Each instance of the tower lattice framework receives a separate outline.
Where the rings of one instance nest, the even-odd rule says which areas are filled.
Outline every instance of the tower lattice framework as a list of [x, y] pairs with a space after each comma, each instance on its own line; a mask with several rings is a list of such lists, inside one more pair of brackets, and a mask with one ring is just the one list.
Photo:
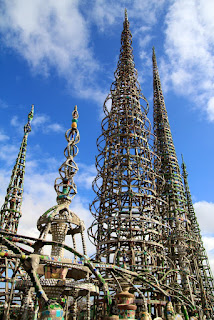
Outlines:
[[[156, 266], [163, 250], [161, 239], [162, 232], [167, 232], [161, 221], [159, 210], [160, 205], [157, 193], [157, 181], [162, 180], [153, 166], [158, 167], [158, 158], [151, 148], [151, 126], [147, 117], [148, 103], [142, 94], [137, 78], [137, 72], [134, 65], [131, 33], [129, 29], [129, 22], [126, 14], [121, 40], [120, 56], [115, 75], [115, 80], [112, 84], [110, 94], [105, 101], [104, 108], [105, 117], [102, 122], [102, 133], [97, 142], [99, 153], [96, 159], [98, 174], [93, 184], [94, 189], [97, 195], [91, 206], [91, 210], [95, 220], [91, 230], [97, 226], [97, 234], [92, 234], [97, 250], [97, 259], [123, 266], [136, 270], [142, 270], [150, 266]], [[111, 109], [106, 108], [111, 100]], [[140, 104], [143, 99], [145, 107]]]
[[[96, 157], [96, 165], [98, 173], [93, 183], [93, 189], [97, 195], [90, 208], [95, 220], [89, 230], [89, 234], [96, 246], [96, 260], [132, 271], [132, 284], [137, 284], [138, 288], [134, 288], [141, 299], [143, 313], [147, 318], [147, 301], [153, 313], [162, 317], [170, 294], [163, 289], [170, 289], [165, 285], [170, 282], [173, 277], [173, 272], [162, 276], [173, 267], [165, 252], [165, 242], [170, 229], [167, 223], [162, 218], [166, 213], [166, 202], [159, 195], [163, 187], [164, 181], [160, 173], [160, 160], [153, 148], [156, 142], [151, 133], [151, 125], [147, 117], [148, 107], [148, 102], [142, 94], [138, 80], [133, 57], [132, 40], [127, 14], [126, 12], [121, 39], [121, 46], [119, 60], [115, 74], [115, 80], [112, 84], [109, 94], [104, 104], [105, 117], [102, 121], [102, 133], [96, 142], [100, 154]], [[118, 284], [131, 283], [127, 276], [121, 274], [121, 278], [116, 281], [114, 277], [110, 280], [110, 272], [106, 274], [110, 289], [120, 290]], [[110, 111], [108, 107], [111, 103]], [[146, 277], [140, 279], [142, 275]], [[150, 279], [149, 283], [146, 279]]]
[[[23, 192], [25, 169], [26, 152], [28, 135], [31, 131], [31, 124], [34, 114], [34, 106], [32, 105], [30, 113], [28, 115], [28, 120], [24, 128], [24, 134], [19, 152], [12, 173], [3, 205], [2, 205], [0, 213], [0, 226], [2, 232], [16, 234], [21, 216], [21, 209], [23, 197]], [[0, 311], [2, 319], [6, 320], [13, 314], [19, 305], [22, 298], [15, 288], [16, 280], [25, 276], [23, 271], [20, 267], [20, 260], [7, 257], [9, 251], [6, 246], [1, 245], [0, 250], [4, 253], [0, 260], [0, 272], [1, 276], [0, 280], [1, 284], [0, 291]]]
[[16, 233], [18, 228], [19, 220], [21, 216], [21, 208], [23, 197], [23, 190], [25, 169], [26, 153], [28, 135], [31, 131], [31, 122], [33, 118], [34, 112], [34, 107], [32, 104], [31, 111], [28, 115], [28, 121], [24, 128], [24, 134], [18, 156], [14, 167], [12, 173], [6, 196], [0, 212], [0, 228], [8, 231]]
[[194, 240], [195, 249], [192, 255], [191, 261], [197, 274], [197, 279], [198, 279], [201, 297], [201, 301], [204, 312], [207, 315], [208, 319], [212, 319], [214, 316], [213, 306], [214, 294], [214, 282], [212, 273], [206, 251], [204, 247], [200, 229], [195, 212], [189, 187], [188, 180], [188, 175], [186, 167], [182, 156], [182, 173], [184, 184], [186, 199], [187, 200], [188, 216], [191, 223], [191, 227]]
[[[195, 309], [191, 312], [199, 312], [199, 318], [202, 319], [204, 314], [210, 316], [209, 311], [204, 306], [204, 297], [203, 286], [200, 285], [201, 279], [197, 264], [197, 250], [200, 240], [196, 233], [195, 226], [195, 221], [193, 221], [191, 212], [188, 209], [188, 201], [187, 201], [183, 183], [173, 141], [163, 94], [157, 64], [154, 47], [153, 49], [153, 78], [154, 100], [154, 133], [157, 138], [157, 153], [161, 158], [161, 171], [165, 179], [165, 184], [162, 196], [168, 203], [168, 208], [167, 215], [163, 218], [169, 223], [171, 230], [166, 243], [167, 254], [174, 263], [174, 265], [178, 272], [176, 282], [174, 285], [175, 290], [179, 290], [190, 299]], [[210, 304], [209, 308], [212, 308]]]

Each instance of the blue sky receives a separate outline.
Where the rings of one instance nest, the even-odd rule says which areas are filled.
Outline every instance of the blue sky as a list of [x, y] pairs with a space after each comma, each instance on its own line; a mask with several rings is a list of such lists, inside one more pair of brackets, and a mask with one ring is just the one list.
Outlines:
[[[213, 167], [214, 145], [214, 12], [214, 2], [210, 0], [123, 0], [118, 1], [96, 0], [89, 1], [55, 0], [10, 0], [0, 0], [0, 69], [1, 73], [0, 82], [0, 199], [2, 204], [13, 165], [22, 139], [23, 129], [31, 104], [35, 104], [35, 115], [28, 143], [23, 214], [18, 232], [37, 236], [36, 221], [43, 212], [55, 203], [54, 179], [58, 176], [57, 169], [64, 160], [63, 153], [66, 143], [64, 132], [70, 127], [74, 105], [78, 104], [79, 118], [78, 127], [80, 131], [79, 155], [75, 159], [79, 167], [79, 172], [75, 178], [78, 189], [78, 194], [70, 207], [85, 221], [87, 228], [93, 220], [88, 208], [94, 197], [91, 184], [96, 173], [95, 166], [95, 157], [98, 153], [96, 146], [96, 140], [101, 132], [102, 106], [112, 83], [119, 54], [121, 33], [125, 6], [127, 9], [132, 33], [135, 62], [143, 93], [149, 101], [150, 106], [149, 117], [152, 122], [153, 109], [152, 96], [152, 46], [154, 45], [173, 137], [179, 162], [183, 153], [189, 174], [189, 183], [196, 211], [212, 266], [214, 271], [214, 209], [213, 188], [214, 172]], [[94, 250], [88, 241], [88, 250], [91, 255]]]

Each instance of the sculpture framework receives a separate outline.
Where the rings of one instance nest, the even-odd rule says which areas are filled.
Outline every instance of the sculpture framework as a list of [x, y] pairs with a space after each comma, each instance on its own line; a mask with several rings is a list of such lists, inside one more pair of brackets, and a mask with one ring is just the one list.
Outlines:
[[[16, 234], [21, 212], [23, 189], [24, 168], [27, 139], [33, 114], [33, 108], [28, 118], [28, 122], [24, 129], [24, 136], [19, 154], [13, 171], [5, 200], [1, 210], [0, 250], [1, 264], [1, 282], [6, 284], [1, 289], [1, 319], [153, 319], [213, 319], [214, 286], [212, 274], [203, 244], [188, 185], [186, 166], [182, 163], [184, 186], [175, 151], [164, 101], [154, 48], [153, 51], [154, 126], [154, 136], [147, 115], [149, 109], [147, 100], [142, 94], [134, 63], [132, 41], [127, 12], [125, 12], [119, 60], [110, 92], [104, 104], [105, 117], [102, 121], [102, 133], [97, 141], [99, 154], [96, 159], [97, 175], [93, 183], [96, 196], [90, 207], [94, 221], [88, 232], [90, 238], [96, 247], [96, 259], [90, 259], [87, 254], [84, 236], [84, 222], [69, 208], [77, 191], [73, 178], [79, 169], [73, 158], [79, 153], [77, 145], [80, 139], [78, 128], [78, 109], [74, 108], [71, 127], [65, 134], [67, 145], [64, 154], [66, 159], [59, 169], [59, 177], [55, 181], [54, 187], [57, 194], [57, 204], [47, 210], [39, 219], [36, 225], [41, 234], [38, 239]], [[77, 235], [81, 236], [82, 252], [77, 252], [76, 239]], [[51, 246], [51, 256], [43, 255], [44, 246]], [[71, 259], [64, 258], [64, 249], [72, 255]], [[65, 240], [69, 235], [73, 245], [66, 245]], [[47, 239], [49, 233], [53, 240]], [[111, 109], [107, 108], [111, 101]]]

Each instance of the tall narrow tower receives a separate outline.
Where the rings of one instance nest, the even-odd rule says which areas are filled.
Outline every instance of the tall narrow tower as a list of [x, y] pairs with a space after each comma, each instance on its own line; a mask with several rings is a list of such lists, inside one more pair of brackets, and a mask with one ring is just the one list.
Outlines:
[[192, 214], [188, 209], [186, 201], [186, 197], [183, 184], [179, 166], [172, 137], [166, 108], [162, 91], [160, 79], [156, 59], [155, 52], [153, 47], [153, 78], [154, 100], [154, 133], [157, 138], [157, 153], [161, 158], [161, 171], [164, 176], [166, 183], [162, 195], [163, 199], [167, 200], [169, 206], [167, 214], [164, 218], [169, 224], [171, 228], [171, 232], [166, 243], [167, 253], [168, 257], [172, 260], [178, 273], [174, 288], [177, 289], [180, 287], [182, 293], [191, 300], [193, 306], [197, 307], [199, 314], [201, 320], [203, 316], [202, 303], [201, 296], [204, 295], [202, 286], [199, 286], [200, 282], [200, 276], [196, 266], [192, 261], [197, 254], [196, 251], [197, 235], [196, 224]]
[[[78, 149], [77, 144], [79, 143], [80, 139], [79, 131], [77, 127], [78, 115], [77, 107], [76, 105], [72, 115], [73, 116], [72, 123], [72, 127], [66, 131], [65, 136], [68, 144], [64, 151], [66, 159], [60, 167], [59, 172], [60, 177], [56, 178], [54, 187], [57, 194], [57, 205], [53, 207], [43, 214], [38, 220], [37, 227], [40, 232], [40, 239], [46, 239], [48, 233], [52, 234], [52, 240], [64, 244], [66, 235], [71, 235], [75, 251], [76, 249], [75, 233], [76, 234], [80, 233], [82, 238], [83, 251], [86, 255], [86, 247], [83, 232], [85, 227], [83, 221], [73, 212], [69, 210], [69, 205], [78, 191], [73, 179], [79, 168], [73, 158], [78, 154]], [[53, 244], [51, 254], [50, 255], [63, 258], [63, 248]]]
[[[127, 13], [126, 11], [121, 38], [121, 46], [119, 59], [115, 73], [115, 80], [112, 84], [109, 94], [104, 104], [105, 117], [102, 121], [102, 133], [97, 142], [99, 153], [96, 159], [96, 165], [98, 173], [93, 184], [96, 197], [91, 206], [91, 211], [95, 219], [88, 232], [96, 246], [96, 259], [106, 263], [132, 271], [136, 274], [147, 276], [152, 279], [150, 283], [156, 283], [168, 269], [163, 241], [166, 237], [169, 229], [166, 223], [162, 221], [162, 217], [165, 213], [165, 203], [158, 195], [164, 180], [159, 176], [160, 162], [152, 147], [151, 125], [147, 117], [148, 107], [148, 102], [142, 94], [135, 67], [132, 49], [132, 37], [129, 27]], [[168, 298], [156, 291], [157, 285], [149, 288], [148, 283], [140, 282], [142, 295], [149, 302], [154, 313], [162, 317], [163, 308]], [[113, 278], [117, 290], [120, 289]], [[125, 279], [120, 279], [121, 283], [126, 283]], [[168, 281], [168, 274], [163, 281]], [[111, 288], [115, 285], [109, 281]], [[160, 289], [163, 284], [159, 284]], [[107, 107], [111, 104], [110, 109]]]
[[7, 189], [7, 192], [4, 203], [2, 206], [0, 213], [0, 228], [10, 232], [16, 233], [18, 228], [19, 220], [22, 214], [21, 212], [21, 208], [23, 197], [23, 191], [25, 168], [25, 164], [27, 143], [28, 135], [31, 131], [31, 122], [33, 118], [34, 112], [34, 107], [32, 104], [31, 111], [28, 115], [28, 121], [24, 128], [24, 134], [18, 156], [14, 167], [12, 173], [9, 185]]
[[[28, 135], [31, 131], [31, 122], [33, 118], [34, 112], [34, 107], [32, 104], [31, 111], [28, 115], [28, 121], [24, 128], [24, 134], [18, 156], [14, 167], [12, 173], [5, 200], [0, 212], [0, 226], [1, 230], [6, 232], [17, 233], [18, 226], [21, 215], [21, 208], [23, 197], [23, 190], [25, 169], [25, 165], [27, 142]], [[17, 303], [20, 304], [20, 297], [18, 293], [14, 289], [16, 280], [19, 275], [22, 274], [22, 270], [19, 267], [19, 261], [16, 259], [11, 259], [3, 256], [0, 260], [0, 268], [1, 280], [2, 284], [0, 288], [0, 302], [1, 308], [3, 305], [3, 311], [0, 307], [0, 315], [4, 320], [9, 319], [9, 310], [13, 311], [16, 307]], [[1, 245], [1, 250], [7, 252], [7, 248]]]
[[[112, 84], [110, 94], [107, 98], [104, 107], [105, 117], [102, 122], [102, 133], [97, 142], [100, 153], [96, 159], [98, 174], [93, 185], [97, 196], [91, 206], [91, 211], [95, 218], [93, 226], [97, 226], [97, 233], [93, 237], [97, 250], [97, 259], [110, 263], [109, 262], [135, 270], [141, 270], [147, 268], [149, 264], [153, 266], [157, 265], [157, 255], [163, 251], [160, 242], [162, 230], [161, 218], [158, 209], [158, 203], [156, 181], [160, 179], [153, 167], [153, 163], [158, 164], [158, 160], [150, 146], [151, 125], [147, 117], [148, 103], [142, 94], [137, 78], [137, 72], [135, 68], [132, 51], [132, 37], [129, 27], [129, 23], [126, 12], [121, 41], [120, 55], [115, 75], [115, 80]], [[111, 108], [109, 111], [106, 104], [111, 100]], [[145, 102], [145, 107], [141, 106], [141, 101]]]
[[197, 274], [197, 278], [199, 282], [199, 286], [201, 295], [201, 301], [204, 312], [209, 320], [210, 319], [214, 318], [214, 312], [213, 308], [214, 298], [214, 282], [212, 272], [210, 267], [208, 258], [204, 247], [202, 238], [199, 226], [193, 205], [190, 191], [188, 183], [188, 175], [186, 167], [182, 156], [182, 174], [184, 182], [185, 192], [187, 201], [188, 215], [189, 219], [191, 223], [192, 234], [193, 238], [192, 241], [194, 244], [195, 249], [192, 253], [192, 257], [191, 262], [193, 265], [192, 269], [195, 269]]

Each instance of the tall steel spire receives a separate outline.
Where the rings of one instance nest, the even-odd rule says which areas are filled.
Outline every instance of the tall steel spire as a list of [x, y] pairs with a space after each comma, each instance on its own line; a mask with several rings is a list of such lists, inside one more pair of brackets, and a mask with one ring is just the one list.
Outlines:
[[4, 230], [16, 233], [18, 228], [19, 220], [22, 214], [21, 212], [21, 208], [23, 197], [23, 191], [25, 168], [25, 164], [27, 143], [28, 135], [31, 131], [31, 122], [33, 118], [34, 114], [34, 105], [32, 105], [30, 113], [28, 115], [28, 121], [24, 128], [24, 134], [18, 156], [14, 167], [12, 173], [9, 185], [7, 189], [7, 192], [4, 203], [2, 206], [0, 213], [0, 228], [4, 229]]
[[162, 196], [166, 200], [168, 201], [168, 211], [165, 217], [171, 228], [172, 232], [169, 238], [168, 247], [168, 254], [180, 271], [182, 278], [182, 284], [184, 292], [192, 295], [192, 303], [194, 301], [189, 282], [189, 267], [190, 263], [186, 256], [187, 244], [187, 240], [186, 235], [189, 224], [187, 217], [186, 200], [183, 187], [182, 179], [173, 141], [163, 94], [159, 75], [154, 46], [152, 59], [153, 61], [153, 79], [154, 101], [154, 110], [153, 114], [154, 120], [154, 133], [157, 138], [157, 142], [156, 146], [157, 150], [157, 154], [161, 157], [161, 170], [165, 179], [165, 184]]
[[204, 247], [202, 238], [201, 233], [197, 219], [193, 205], [190, 191], [188, 183], [188, 175], [185, 163], [182, 155], [182, 174], [184, 182], [185, 192], [187, 201], [188, 215], [189, 219], [191, 223], [191, 228], [193, 237], [192, 241], [195, 250], [192, 253], [191, 262], [193, 265], [192, 269], [195, 269], [197, 274], [198, 283], [201, 295], [201, 301], [203, 308], [204, 314], [206, 314], [207, 318], [210, 319], [214, 317], [213, 302], [214, 304], [214, 282], [212, 272], [210, 267], [208, 258]]
[[[105, 117], [102, 121], [102, 133], [97, 142], [99, 154], [96, 158], [97, 176], [94, 181], [93, 186], [96, 196], [90, 208], [95, 220], [89, 230], [89, 234], [96, 246], [96, 259], [151, 277], [154, 282], [165, 272], [167, 263], [162, 238], [167, 235], [168, 228], [166, 222], [162, 223], [162, 216], [164, 212], [164, 201], [158, 197], [158, 191], [163, 183], [163, 179], [158, 175], [160, 162], [152, 147], [151, 125], [147, 117], [148, 107], [148, 102], [142, 94], [135, 67], [132, 49], [132, 37], [129, 27], [127, 13], [126, 11], [121, 38], [121, 46], [119, 59], [115, 73], [115, 80], [111, 86], [110, 92], [104, 104]], [[157, 292], [141, 281], [143, 299], [154, 300], [158, 298], [166, 304], [167, 297]], [[157, 314], [162, 315], [162, 307], [154, 302], [152, 306]], [[120, 290], [113, 278], [107, 280], [111, 287], [117, 286], [116, 290]], [[121, 284], [126, 281], [122, 277]], [[144, 311], [147, 309], [144, 303]], [[109, 111], [109, 103], [111, 106]]]
[[[145, 112], [148, 108], [148, 102], [142, 95], [138, 81], [132, 51], [132, 38], [126, 11], [121, 40], [120, 56], [115, 74], [115, 80], [112, 84], [110, 94], [107, 98], [104, 107], [105, 117], [102, 122], [102, 134], [98, 139], [97, 143], [100, 153], [96, 160], [98, 174], [94, 182], [94, 188], [97, 196], [92, 204], [91, 209], [95, 219], [94, 226], [98, 227], [96, 235], [92, 235], [97, 247], [97, 258], [120, 265], [126, 265], [133, 269], [141, 269], [146, 267], [147, 255], [157, 245], [160, 250], [160, 234], [162, 228], [158, 212], [156, 186], [157, 175], [153, 168], [153, 162], [157, 159], [149, 146], [151, 126]], [[149, 222], [160, 231], [154, 234], [149, 226]], [[141, 98], [146, 103], [142, 113]], [[111, 108], [108, 112], [107, 101], [111, 101]], [[148, 242], [144, 239], [148, 238]]]
[[[28, 115], [28, 120], [24, 128], [24, 134], [18, 156], [14, 167], [12, 173], [5, 200], [0, 212], [0, 227], [2, 231], [17, 233], [18, 226], [21, 215], [21, 208], [23, 197], [24, 176], [25, 172], [25, 164], [27, 143], [28, 135], [31, 131], [31, 122], [33, 118], [34, 114], [34, 106], [32, 105], [30, 113]], [[19, 259], [11, 259], [7, 257], [8, 251], [6, 247], [1, 245], [0, 248], [1, 252], [0, 263], [1, 284], [0, 289], [0, 306], [4, 305], [2, 314], [1, 312], [2, 310], [0, 307], [0, 314], [3, 320], [9, 319], [9, 310], [12, 310], [16, 309], [16, 305], [20, 303], [20, 296], [15, 289], [15, 283], [17, 278], [23, 274], [23, 269], [20, 269]]]
[[171, 228], [171, 232], [168, 238], [167, 245], [167, 253], [169, 257], [173, 261], [178, 272], [176, 281], [182, 290], [183, 294], [190, 298], [193, 306], [198, 309], [200, 320], [203, 316], [202, 305], [200, 298], [202, 294], [203, 288], [199, 288], [200, 278], [198, 267], [192, 261], [197, 254], [195, 246], [197, 242], [197, 228], [196, 221], [193, 216], [187, 205], [186, 200], [187, 193], [185, 194], [182, 179], [173, 141], [171, 132], [166, 108], [162, 91], [161, 85], [154, 48], [153, 49], [153, 77], [154, 99], [154, 133], [157, 138], [157, 153], [161, 158], [162, 163], [161, 170], [164, 176], [166, 182], [162, 196], [168, 202], [169, 206], [168, 212], [165, 218], [168, 222]]

